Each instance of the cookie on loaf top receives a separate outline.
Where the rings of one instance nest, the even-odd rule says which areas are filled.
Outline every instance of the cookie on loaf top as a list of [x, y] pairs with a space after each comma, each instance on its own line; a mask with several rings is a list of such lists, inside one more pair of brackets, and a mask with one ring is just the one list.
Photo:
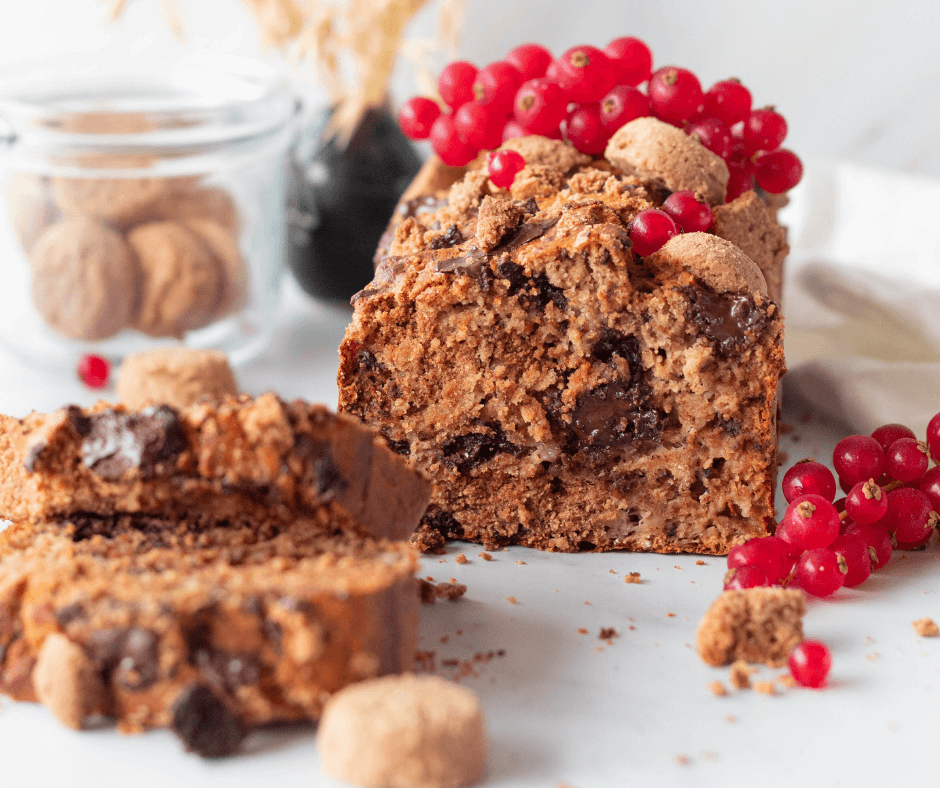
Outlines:
[[[734, 543], [766, 534], [773, 524], [773, 490], [776, 467], [776, 390], [783, 371], [782, 317], [759, 266], [736, 243], [707, 232], [681, 233], [644, 258], [630, 239], [639, 213], [660, 207], [674, 190], [690, 189], [723, 205], [727, 167], [698, 142], [658, 120], [644, 119], [615, 133], [603, 158], [581, 154], [567, 143], [538, 137], [509, 140], [503, 148], [522, 152], [525, 162], [507, 190], [495, 187], [484, 168], [469, 169], [433, 210], [401, 220], [373, 282], [354, 298], [355, 314], [341, 348], [340, 408], [379, 428], [389, 445], [435, 481], [435, 492], [417, 541], [433, 549], [447, 537], [479, 541], [490, 547], [514, 543], [561, 551], [620, 549], [724, 554]], [[657, 149], [684, 144], [687, 156], [657, 157]], [[773, 260], [777, 234], [754, 234], [767, 239], [764, 260]]]

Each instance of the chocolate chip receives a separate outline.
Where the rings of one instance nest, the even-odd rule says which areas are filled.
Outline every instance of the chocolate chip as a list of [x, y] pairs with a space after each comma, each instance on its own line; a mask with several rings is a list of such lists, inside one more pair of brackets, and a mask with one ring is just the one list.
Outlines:
[[391, 450], [396, 453], [403, 456], [410, 456], [411, 448], [409, 441], [405, 440], [396, 440], [391, 438], [387, 435], [385, 429], [380, 432]]
[[551, 284], [547, 277], [543, 274], [530, 277], [526, 275], [524, 269], [516, 263], [507, 260], [500, 263], [497, 267], [497, 275], [509, 282], [509, 294], [518, 297], [527, 308], [536, 308], [543, 311], [549, 302], [554, 303], [560, 310], [567, 308], [567, 300], [562, 289]]
[[741, 432], [743, 428], [742, 423], [738, 420], [730, 418], [725, 418], [720, 416], [715, 419], [716, 426], [724, 431], [728, 435], [732, 437], [738, 436]]
[[205, 686], [197, 684], [186, 687], [177, 697], [172, 708], [171, 730], [181, 739], [187, 750], [207, 758], [223, 757], [235, 753], [245, 736], [245, 732], [240, 722], [221, 699]]
[[597, 387], [580, 398], [571, 414], [571, 428], [575, 437], [572, 449], [599, 456], [611, 450], [638, 449], [634, 444], [658, 443], [663, 433], [663, 414], [651, 404], [647, 386], [635, 378], [631, 382], [616, 381]]
[[491, 256], [472, 245], [465, 255], [439, 261], [435, 264], [435, 272], [442, 273], [453, 273], [459, 276], [467, 276], [477, 281], [481, 289], [486, 291], [493, 276], [489, 266]]
[[510, 252], [544, 235], [557, 224], [561, 217], [560, 213], [558, 216], [538, 222], [528, 222], [521, 225], [505, 238], [497, 248], [492, 251], [495, 253]]
[[453, 247], [461, 244], [464, 240], [463, 236], [456, 224], [450, 224], [442, 234], [433, 238], [429, 244], [429, 248], [434, 250]]
[[89, 654], [104, 673], [113, 673], [115, 682], [128, 690], [140, 690], [152, 685], [159, 677], [159, 639], [155, 633], [147, 629], [134, 627], [114, 627], [93, 631], [88, 644]]
[[327, 442], [314, 440], [308, 435], [302, 434], [297, 437], [294, 449], [294, 454], [302, 460], [304, 469], [301, 475], [302, 483], [311, 488], [320, 496], [325, 499], [341, 493], [348, 487], [348, 482], [343, 476], [333, 457], [331, 445]]
[[461, 539], [464, 535], [464, 530], [462, 525], [448, 512], [438, 509], [430, 510], [423, 517], [420, 523], [419, 527], [431, 530], [451, 539]]
[[680, 290], [690, 299], [687, 311], [688, 318], [715, 346], [718, 353], [726, 357], [739, 350], [761, 332], [767, 324], [768, 318], [766, 306], [758, 306], [752, 297], [747, 295], [716, 293], [700, 288], [684, 287]]
[[90, 415], [90, 428], [82, 444], [82, 462], [101, 477], [110, 480], [116, 480], [133, 467], [138, 469], [144, 478], [151, 476], [156, 472], [157, 466], [178, 456], [186, 447], [185, 434], [176, 409], [166, 405], [147, 407], [139, 413], [119, 411], [109, 409]]
[[463, 474], [488, 461], [499, 453], [508, 453], [518, 457], [521, 449], [508, 440], [502, 429], [495, 425], [484, 425], [488, 428], [488, 433], [470, 433], [458, 436], [447, 443], [443, 448], [444, 460], [445, 464]]
[[628, 335], [611, 328], [605, 328], [601, 333], [598, 340], [592, 349], [592, 354], [595, 358], [603, 363], [610, 363], [616, 354], [627, 360], [632, 378], [637, 377], [641, 370], [641, 358], [639, 342], [636, 336]]

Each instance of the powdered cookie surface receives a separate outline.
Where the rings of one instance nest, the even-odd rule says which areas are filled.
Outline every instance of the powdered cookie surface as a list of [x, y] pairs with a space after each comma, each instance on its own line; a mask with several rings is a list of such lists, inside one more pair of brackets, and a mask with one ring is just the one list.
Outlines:
[[646, 258], [647, 264], [656, 270], [671, 269], [676, 272], [684, 270], [701, 282], [719, 293], [731, 293], [767, 295], [767, 287], [762, 273], [752, 260], [731, 242], [703, 232], [682, 233], [669, 240], [663, 247]]
[[754, 588], [745, 590], [732, 590], [723, 592], [708, 610], [700, 623], [696, 638], [697, 651], [702, 660], [712, 666], [722, 666], [739, 659], [778, 667], [785, 664], [790, 652], [803, 640], [802, 617], [807, 609], [802, 591], [777, 588]]
[[369, 680], [346, 688], [332, 697], [325, 707], [317, 736], [321, 765], [329, 774], [357, 785], [373, 788], [457, 788], [470, 785], [480, 779], [485, 768], [486, 740], [482, 712], [476, 695], [469, 690], [438, 677], [403, 675]]
[[139, 297], [140, 277], [136, 256], [120, 235], [103, 223], [94, 219], [76, 216], [66, 218], [53, 225], [38, 240], [30, 257], [32, 264], [31, 294], [36, 309], [47, 324], [69, 338], [93, 340], [110, 337], [129, 325]]
[[620, 128], [610, 139], [604, 155], [611, 163], [627, 172], [646, 178], [660, 178], [671, 191], [693, 190], [713, 205], [724, 204], [729, 175], [729, 171], [723, 160], [681, 130], [669, 124], [651, 117], [645, 117], [634, 120]]
[[218, 305], [223, 277], [220, 263], [204, 242], [190, 230], [177, 222], [161, 221], [137, 226], [128, 235], [128, 242], [135, 251], [140, 263], [143, 284], [140, 305], [134, 326], [149, 335], [181, 337], [185, 332], [204, 326], [213, 319]]
[[134, 354], [125, 358], [121, 365], [117, 385], [118, 400], [131, 409], [138, 409], [154, 403], [168, 404], [178, 408], [185, 408], [201, 400], [218, 402], [228, 395], [237, 395], [238, 389], [233, 372], [224, 353], [216, 350], [205, 350], [182, 347], [170, 347]]

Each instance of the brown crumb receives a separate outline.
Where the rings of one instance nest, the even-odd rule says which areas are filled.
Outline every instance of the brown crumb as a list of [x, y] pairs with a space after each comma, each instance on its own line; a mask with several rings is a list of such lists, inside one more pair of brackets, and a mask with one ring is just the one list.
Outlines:
[[706, 564], [706, 562], [700, 559], [696, 561], [696, 565], [701, 566], [707, 565]]
[[508, 602], [512, 604], [518, 604], [518, 603], [517, 599], [513, 596], [509, 596], [507, 599]]
[[631, 572], [624, 576], [625, 583], [635, 584], [639, 584], [641, 581], [641, 576], [639, 572]]
[[866, 655], [866, 659], [871, 662], [872, 662], [876, 661], [879, 657], [879, 653], [877, 651], [873, 651]]
[[795, 427], [792, 425], [781, 421], [779, 425], [779, 430], [780, 434], [788, 434], [794, 431]]
[[732, 686], [736, 689], [745, 689], [750, 688], [750, 677], [756, 670], [743, 660], [737, 660], [731, 666], [729, 673], [729, 679]]
[[616, 630], [612, 627], [601, 627], [598, 637], [602, 640], [609, 640], [616, 637], [620, 637]]
[[433, 604], [439, 599], [456, 600], [463, 596], [467, 590], [467, 585], [456, 583], [440, 583], [436, 585], [430, 582], [423, 580], [419, 580], [420, 585], [419, 589], [421, 602], [425, 604]]
[[578, 634], [579, 634], [583, 635], [588, 633], [588, 629], [581, 627], [580, 626], [577, 630]]
[[717, 697], [728, 696], [728, 691], [724, 684], [720, 681], [716, 680], [709, 683], [707, 687], [711, 693]]
[[611, 574], [617, 575], [615, 574], [617, 574], [614, 569], [610, 569], [609, 572]]
[[793, 677], [790, 673], [784, 673], [777, 677], [776, 682], [784, 687], [789, 688], [796, 688], [798, 685], [798, 683]]
[[735, 715], [728, 715], [725, 717], [725, 721], [730, 724], [733, 724], [737, 722], [737, 719]]
[[679, 765], [687, 765], [692, 761], [689, 757], [683, 754], [677, 754], [675, 757], [675, 762]]
[[911, 622], [914, 630], [920, 637], [937, 637], [940, 633], [940, 629], [936, 623], [931, 618], [925, 618]]
[[673, 618], [671, 617], [676, 617], [676, 614], [672, 612], [667, 612], [667, 617]]
[[482, 552], [477, 556], [479, 557], [486, 561], [492, 561], [493, 559], [492, 555], [486, 552]]
[[525, 565], [526, 563], [525, 561], [521, 560], [517, 560], [516, 563], [516, 565]]
[[419, 580], [419, 592], [421, 603], [426, 604], [433, 604], [437, 600], [436, 589], [433, 583], [431, 583], [425, 580]]
[[449, 635], [445, 635], [440, 638], [440, 642], [443, 644], [447, 643], [449, 639]]
[[772, 696], [776, 694], [775, 684], [771, 681], [758, 681], [753, 684], [754, 691], [760, 694], [768, 695]]
[[426, 576], [426, 581], [434, 583], [434, 578], [431, 576]]
[[465, 564], [469, 561], [468, 560], [465, 554], [459, 554], [455, 559], [455, 563], [460, 564]]
[[417, 669], [428, 672], [433, 672], [435, 669], [435, 651], [418, 651], [415, 655], [415, 660], [417, 664]]

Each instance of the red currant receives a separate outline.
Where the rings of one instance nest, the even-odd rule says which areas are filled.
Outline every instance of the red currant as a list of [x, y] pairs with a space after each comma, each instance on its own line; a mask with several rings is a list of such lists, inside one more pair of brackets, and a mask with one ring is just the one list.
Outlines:
[[559, 125], [566, 115], [567, 103], [564, 92], [558, 84], [547, 79], [534, 79], [523, 83], [516, 94], [514, 101], [514, 118], [530, 134], [539, 134], [547, 136], [558, 130]]
[[414, 97], [404, 102], [400, 109], [398, 117], [400, 126], [404, 134], [414, 140], [428, 139], [433, 122], [440, 116], [440, 108], [436, 102], [424, 97]]
[[653, 58], [650, 49], [645, 43], [638, 39], [630, 37], [622, 37], [612, 41], [604, 48], [603, 52], [610, 60], [613, 66], [615, 75], [615, 84], [626, 86], [636, 86], [649, 79], [651, 75]]
[[663, 211], [656, 209], [647, 209], [639, 212], [634, 218], [630, 227], [629, 235], [635, 253], [642, 257], [648, 256], [659, 249], [670, 239], [679, 233], [678, 228], [671, 216]]
[[704, 112], [706, 116], [716, 118], [730, 126], [747, 119], [750, 114], [752, 100], [750, 91], [734, 78], [718, 82], [709, 89], [704, 95]]
[[931, 502], [927, 495], [916, 489], [899, 488], [888, 492], [887, 497], [888, 505], [887, 512], [883, 519], [879, 522], [879, 526], [894, 534], [899, 544], [916, 544], [930, 537], [936, 524], [936, 517], [931, 515]]
[[940, 512], [940, 465], [932, 468], [925, 473], [919, 484], [919, 489], [930, 499], [933, 510]]
[[701, 202], [692, 190], [673, 192], [664, 202], [662, 210], [671, 216], [684, 232], [704, 232], [710, 227], [714, 219], [713, 213], [707, 203]]
[[475, 99], [462, 105], [453, 115], [454, 124], [461, 138], [472, 148], [478, 151], [484, 149], [494, 149], [501, 144], [504, 118], [495, 114], [479, 100]]
[[788, 661], [788, 667], [794, 679], [802, 686], [815, 689], [825, 687], [831, 667], [831, 657], [828, 647], [822, 642], [815, 640], [805, 640], [791, 651]]
[[502, 141], [504, 142], [510, 139], [515, 138], [528, 136], [530, 133], [512, 117], [505, 123], [502, 134]]
[[765, 570], [756, 566], [745, 565], [730, 569], [725, 573], [723, 590], [744, 589], [758, 587], [764, 587], [770, 584]]
[[602, 126], [608, 134], [612, 135], [615, 131], [636, 118], [650, 116], [650, 107], [648, 97], [635, 87], [622, 85], [613, 88], [600, 100], [600, 117]]
[[579, 151], [591, 155], [599, 155], [603, 153], [606, 147], [609, 137], [601, 122], [599, 105], [595, 104], [578, 105], [568, 117], [566, 125], [566, 135], [568, 139]]
[[882, 426], [876, 429], [871, 435], [885, 450], [896, 440], [903, 437], [916, 438], [915, 433], [907, 427], [903, 425], [895, 423], [891, 423]]
[[551, 53], [542, 46], [535, 44], [523, 44], [509, 52], [504, 60], [520, 72], [524, 80], [528, 80], [542, 77], [546, 74], [546, 70], [553, 60]]
[[872, 563], [867, 542], [862, 537], [851, 534], [841, 534], [834, 540], [829, 549], [844, 559], [847, 569], [844, 580], [844, 587], [856, 587], [866, 580], [872, 572]]
[[771, 108], [765, 108], [752, 111], [745, 122], [743, 132], [744, 154], [750, 156], [759, 151], [773, 151], [780, 147], [787, 133], [787, 125], [784, 117]]
[[799, 158], [789, 150], [779, 149], [770, 152], [762, 153], [757, 157], [755, 176], [758, 185], [767, 192], [777, 194], [785, 192], [797, 185], [803, 176], [802, 164]]
[[488, 156], [487, 161], [489, 176], [492, 183], [499, 188], [510, 188], [516, 176], [525, 166], [525, 160], [521, 154], [512, 150], [506, 149], [495, 151]]
[[682, 68], [666, 67], [655, 72], [650, 79], [649, 92], [652, 110], [657, 117], [676, 125], [693, 116], [698, 110], [703, 100], [703, 94], [699, 80], [692, 72]]
[[868, 546], [869, 554], [873, 571], [880, 569], [890, 560], [893, 550], [892, 542], [888, 533], [880, 528], [873, 525], [864, 525], [853, 523], [846, 528], [846, 534], [854, 535], [864, 540]]
[[928, 425], [926, 435], [926, 441], [929, 447], [932, 457], [940, 463], [940, 412], [932, 417]]
[[441, 114], [431, 127], [430, 137], [433, 149], [443, 162], [451, 166], [464, 166], [474, 158], [477, 151], [462, 138], [457, 130], [453, 116], [449, 114]]
[[869, 480], [864, 482], [858, 482], [852, 487], [845, 500], [845, 511], [852, 520], [860, 524], [872, 524], [882, 519], [886, 514], [888, 507], [888, 499], [881, 487]]
[[454, 61], [446, 66], [441, 72], [438, 78], [438, 90], [441, 97], [447, 105], [454, 109], [475, 98], [473, 87], [478, 72], [474, 65], [465, 61]]
[[729, 180], [726, 195], [726, 202], [730, 202], [748, 191], [754, 189], [754, 179], [753, 170], [748, 161], [737, 158], [733, 158], [726, 162], [729, 170]]
[[927, 470], [929, 465], [928, 448], [926, 443], [912, 438], [903, 437], [898, 439], [891, 443], [886, 452], [886, 472], [893, 478], [899, 481], [906, 482], [919, 481]]
[[730, 129], [721, 121], [715, 118], [708, 118], [697, 122], [689, 128], [688, 133], [699, 140], [703, 146], [726, 161], [731, 158], [733, 150], [733, 141]]
[[827, 548], [817, 548], [805, 551], [798, 559], [796, 563], [796, 578], [799, 584], [806, 592], [819, 597], [830, 596], [843, 586], [848, 569], [845, 561], [833, 551]]
[[733, 569], [748, 566], [758, 567], [765, 572], [767, 580], [772, 583], [779, 582], [783, 577], [788, 548], [779, 538], [772, 536], [752, 539], [745, 543], [732, 548], [727, 557], [727, 565], [729, 569]]
[[871, 479], [879, 479], [884, 470], [885, 462], [884, 451], [876, 440], [868, 436], [860, 435], [852, 435], [841, 440], [835, 448], [833, 455], [833, 461], [835, 469], [840, 478], [851, 485]]
[[599, 101], [615, 85], [615, 68], [608, 58], [600, 49], [587, 45], [570, 48], [557, 61], [559, 83], [570, 101], [586, 103]]
[[495, 62], [480, 70], [473, 84], [475, 98], [495, 112], [507, 114], [512, 110], [513, 100], [518, 89], [524, 80], [520, 71], [512, 65], [506, 62]]
[[833, 504], [821, 496], [812, 494], [797, 496], [789, 505], [783, 519], [786, 524], [786, 541], [804, 550], [828, 547], [839, 534], [840, 526], [839, 516]]
[[835, 498], [836, 490], [836, 484], [832, 473], [826, 466], [808, 459], [795, 464], [785, 473], [782, 484], [782, 489], [784, 496], [788, 503], [800, 496], [806, 494], [813, 494], [818, 495], [831, 502]]
[[94, 389], [100, 389], [104, 388], [108, 385], [110, 374], [110, 365], [107, 359], [97, 355], [91, 354], [84, 354], [79, 360], [77, 368], [77, 374], [81, 381], [88, 387]]

